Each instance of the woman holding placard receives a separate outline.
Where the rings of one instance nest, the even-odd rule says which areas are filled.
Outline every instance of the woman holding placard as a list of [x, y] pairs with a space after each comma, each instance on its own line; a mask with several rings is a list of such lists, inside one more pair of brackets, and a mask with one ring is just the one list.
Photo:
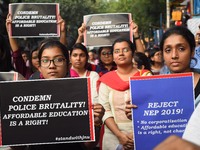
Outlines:
[[121, 144], [124, 149], [132, 149], [133, 147], [132, 125], [131, 121], [126, 118], [124, 110], [125, 105], [125, 101], [129, 99], [129, 77], [134, 76], [143, 76], [148, 74], [150, 72], [147, 70], [139, 70], [133, 66], [132, 60], [135, 50], [133, 43], [129, 40], [120, 38], [115, 41], [112, 47], [113, 59], [117, 66], [117, 70], [111, 71], [105, 74], [100, 78], [99, 83], [99, 101], [103, 106], [105, 110], [105, 114], [103, 119], [105, 126], [105, 131], [103, 137], [103, 145], [102, 150], [112, 150], [117, 148], [117, 145]]
[[[67, 49], [63, 44], [56, 40], [50, 39], [44, 41], [39, 48], [38, 59], [39, 57], [39, 71], [41, 72], [40, 77], [40, 79], [47, 79], [64, 78], [69, 77], [69, 54]], [[80, 149], [90, 148], [94, 146], [95, 142], [90, 142], [85, 143], [77, 143], [57, 144], [52, 144], [28, 146], [30, 147], [27, 149], [34, 150], [40, 150], [49, 149], [54, 150], [75, 149]], [[98, 129], [99, 124], [104, 113], [104, 109], [103, 108], [100, 104], [96, 103], [95, 103], [93, 107], [94, 112], [95, 124]], [[17, 147], [12, 147], [12, 149], [17, 149]]]
[[[194, 36], [189, 29], [186, 28], [181, 26], [177, 26], [169, 29], [165, 32], [160, 43], [160, 49], [162, 50], [163, 56], [164, 61], [170, 72], [168, 73], [178, 73], [193, 72], [194, 74], [194, 78], [195, 96], [195, 105], [197, 106], [200, 101], [200, 74], [194, 69], [190, 67], [191, 60], [193, 59], [195, 46], [195, 40]], [[131, 108], [135, 106], [133, 106], [128, 104], [126, 106], [126, 112], [127, 116], [131, 119]]]
[[[191, 60], [193, 59], [195, 46], [195, 40], [194, 36], [191, 32], [190, 30], [185, 27], [180, 26], [176, 26], [169, 29], [165, 32], [160, 43], [160, 47], [163, 53], [163, 57], [166, 65], [169, 69], [170, 73], [180, 73], [193, 72], [194, 81], [193, 82], [195, 89], [194, 88], [195, 96], [195, 106], [199, 105], [200, 99], [200, 74], [194, 69], [190, 67]], [[195, 132], [198, 130], [198, 127], [194, 125], [196, 124], [194, 117], [191, 122], [191, 120], [190, 120], [185, 130], [184, 135], [184, 139], [188, 140], [195, 143], [199, 138], [199, 132]], [[131, 105], [129, 100], [129, 102], [127, 102], [125, 113], [126, 111], [126, 115], [130, 120], [132, 115], [131, 109], [136, 107], [138, 106], [132, 105]]]

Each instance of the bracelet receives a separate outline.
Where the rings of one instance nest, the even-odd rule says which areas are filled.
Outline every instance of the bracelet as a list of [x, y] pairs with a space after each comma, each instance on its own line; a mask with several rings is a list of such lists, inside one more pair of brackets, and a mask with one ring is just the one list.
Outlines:
[[140, 36], [136, 37], [134, 37], [134, 40], [140, 39]]

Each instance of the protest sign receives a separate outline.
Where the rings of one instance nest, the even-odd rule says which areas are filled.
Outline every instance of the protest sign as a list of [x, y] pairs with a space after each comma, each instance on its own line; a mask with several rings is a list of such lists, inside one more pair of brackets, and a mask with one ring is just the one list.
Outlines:
[[104, 46], [111, 46], [116, 39], [120, 37], [126, 38], [131, 40], [132, 42], [133, 40], [132, 33], [130, 25], [131, 19], [132, 21], [131, 14], [129, 13], [110, 13], [106, 14], [96, 14], [88, 15], [84, 16], [84, 22], [86, 25], [86, 31], [84, 35], [84, 44], [87, 46], [97, 46], [95, 47]]
[[12, 3], [14, 4], [9, 4], [9, 12], [11, 15], [12, 23], [10, 29], [10, 33], [9, 34], [13, 37], [56, 37], [60, 36], [60, 28], [58, 23], [57, 25], [57, 14], [59, 14], [59, 4], [57, 3]]
[[18, 80], [18, 73], [16, 72], [0, 72], [0, 81], [9, 81]]
[[90, 78], [78, 78], [74, 79], [69, 79], [40, 80], [20, 81], [14, 81], [0, 82], [0, 86], [1, 120], [1, 131], [2, 145], [21, 145], [28, 144], [30, 145], [35, 144], [58, 143], [66, 143], [77, 142], [94, 141], [95, 137], [94, 132], [94, 124], [92, 108], [90, 85]]
[[152, 149], [161, 142], [169, 136], [173, 134], [178, 136], [182, 136], [189, 119], [191, 115], [194, 110], [194, 101], [193, 82], [193, 78], [192, 73], [186, 73], [182, 74], [178, 74], [160, 75], [140, 77], [134, 77], [130, 79], [131, 95], [132, 104], [138, 105], [138, 109], [133, 109], [133, 115], [132, 117], [134, 129], [134, 145], [136, 150], [148, 150]]

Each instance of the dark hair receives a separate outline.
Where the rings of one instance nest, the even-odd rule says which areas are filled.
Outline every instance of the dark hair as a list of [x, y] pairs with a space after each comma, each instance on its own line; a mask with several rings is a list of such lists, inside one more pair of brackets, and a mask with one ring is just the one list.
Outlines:
[[156, 52], [161, 51], [159, 47], [152, 47], [148, 49], [149, 53], [149, 58], [153, 57], [154, 56]]
[[133, 43], [128, 39], [124, 38], [119, 38], [115, 40], [112, 46], [112, 54], [114, 50], [114, 47], [116, 43], [127, 42], [132, 52], [132, 56], [133, 56], [135, 52], [135, 48]]
[[22, 49], [21, 54], [26, 54], [29, 59], [30, 55], [29, 51], [25, 50], [23, 50]]
[[142, 65], [144, 65], [144, 69], [151, 70], [151, 68], [150, 63], [148, 58], [145, 54], [140, 52], [136, 52], [133, 57], [135, 62], [137, 62], [138, 66], [138, 69], [142, 69]]
[[74, 45], [70, 51], [70, 56], [72, 54], [73, 50], [78, 49], [82, 49], [80, 50], [84, 51], [85, 55], [86, 53], [87, 61], [89, 57], [87, 49], [84, 45], [80, 43], [77, 43], [75, 44]]
[[6, 40], [6, 38], [2, 35], [0, 33], [0, 70], [1, 72], [5, 72], [9, 71], [14, 70], [14, 67], [12, 66], [11, 59], [10, 46], [9, 48], [8, 40]]
[[78, 43], [74, 44], [74, 45], [70, 51], [70, 57], [72, 54], [73, 50], [78, 49], [80, 49], [85, 53], [86, 57], [86, 62], [85, 67], [87, 67], [88, 63], [89, 56], [88, 53], [87, 49], [84, 45], [80, 43]]
[[41, 46], [40, 44], [39, 49], [38, 55], [39, 63], [41, 66], [41, 61], [40, 63], [42, 55], [42, 54], [45, 49], [53, 47], [57, 47], [60, 48], [63, 54], [66, 59], [66, 63], [68, 67], [69, 65], [69, 54], [67, 49], [62, 43], [57, 40], [50, 39], [48, 40], [45, 39], [45, 42], [41, 42]]
[[185, 27], [183, 26], [176, 26], [171, 28], [170, 28], [163, 34], [160, 44], [160, 48], [163, 52], [163, 48], [165, 40], [170, 36], [174, 34], [182, 36], [188, 43], [190, 47], [192, 53], [193, 50], [194, 52], [195, 46], [195, 38], [191, 31]]
[[152, 46], [154, 47], [150, 47], [148, 50], [149, 52], [149, 56], [150, 64], [154, 65], [154, 60], [153, 62], [151, 58], [154, 57], [155, 53], [161, 51], [159, 47], [155, 46]]
[[33, 56], [33, 52], [38, 51], [38, 46], [35, 45], [35, 47], [34, 45], [30, 51], [30, 64], [31, 70], [34, 72], [38, 70], [33, 66], [32, 61], [32, 56], [33, 58], [32, 54]]

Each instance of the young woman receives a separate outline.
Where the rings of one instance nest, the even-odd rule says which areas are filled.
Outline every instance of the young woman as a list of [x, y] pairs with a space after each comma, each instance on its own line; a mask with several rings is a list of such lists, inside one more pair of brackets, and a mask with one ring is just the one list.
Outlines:
[[138, 68], [139, 69], [144, 69], [151, 70], [150, 63], [148, 58], [145, 54], [140, 52], [136, 52], [133, 57], [133, 63], [134, 67]]
[[195, 46], [195, 40], [194, 36], [189, 29], [188, 29], [184, 27], [174, 27], [170, 29], [164, 34], [162, 39], [160, 43], [160, 47], [163, 53], [163, 57], [166, 65], [172, 74], [173, 73], [178, 73], [193, 72], [194, 74], [195, 99], [196, 99], [195, 103], [197, 107], [198, 102], [199, 104], [200, 98], [200, 74], [191, 68], [190, 67], [191, 60], [193, 59]]
[[[194, 74], [194, 84], [195, 90], [194, 88], [195, 94], [195, 106], [197, 106], [200, 101], [200, 74], [190, 67], [191, 60], [193, 59], [195, 46], [195, 40], [194, 36], [189, 29], [186, 28], [181, 26], [177, 26], [169, 29], [165, 32], [160, 43], [160, 48], [162, 51], [164, 60], [166, 65], [171, 73], [178, 73], [193, 72]], [[131, 108], [135, 108], [137, 106], [133, 105], [132, 105], [127, 102], [126, 109], [126, 113], [127, 117], [131, 119]]]
[[98, 72], [99, 76], [101, 76], [106, 73], [113, 70], [116, 70], [116, 65], [114, 61], [113, 60], [112, 47], [100, 47], [98, 51], [99, 59], [99, 64], [97, 65], [96, 72]]
[[38, 51], [38, 47], [35, 47], [31, 50], [30, 55], [30, 66], [32, 70], [33, 74], [28, 78], [30, 79], [39, 79], [39, 77], [40, 73], [38, 69], [39, 67]]
[[88, 57], [89, 59], [88, 53], [86, 48], [83, 44], [79, 43], [76, 43], [73, 47], [71, 51], [70, 52], [70, 58], [71, 66], [70, 73], [71, 77], [90, 77], [91, 81], [92, 95], [93, 102], [96, 103], [98, 100], [97, 88], [96, 84], [99, 77], [98, 73], [94, 72], [95, 71], [90, 71], [86, 69], [88, 64]]
[[152, 71], [154, 75], [156, 75], [160, 74], [160, 71], [164, 65], [163, 59], [162, 52], [159, 47], [154, 47], [150, 49], [149, 52], [149, 56], [151, 67], [151, 71]]
[[132, 125], [131, 121], [127, 119], [124, 112], [125, 102], [128, 98], [129, 88], [129, 77], [134, 76], [139, 76], [144, 74], [150, 71], [143, 70], [139, 70], [133, 67], [132, 59], [135, 51], [133, 44], [130, 40], [124, 39], [117, 39], [114, 43], [112, 47], [113, 59], [117, 66], [117, 70], [108, 72], [101, 77], [99, 81], [100, 86], [99, 89], [99, 101], [103, 106], [105, 110], [105, 114], [103, 119], [105, 126], [105, 132], [103, 136], [103, 145], [102, 149], [111, 150], [115, 149], [118, 144], [122, 145], [124, 149], [133, 149]]
[[[39, 70], [41, 74], [40, 78], [45, 79], [49, 79], [62, 78], [69, 77], [68, 68], [69, 70], [69, 55], [67, 49], [63, 44], [58, 41], [54, 40], [51, 40], [43, 42], [39, 49], [38, 57], [39, 59]], [[59, 144], [41, 145], [29, 146], [29, 150], [40, 150], [49, 149], [53, 150], [76, 149], [84, 149], [89, 147], [94, 143], [90, 142], [92, 143], [79, 143]], [[104, 113], [104, 109], [101, 105], [96, 103], [93, 108], [94, 110], [95, 125], [98, 126]], [[12, 149], [17, 149], [17, 147], [12, 147]]]

